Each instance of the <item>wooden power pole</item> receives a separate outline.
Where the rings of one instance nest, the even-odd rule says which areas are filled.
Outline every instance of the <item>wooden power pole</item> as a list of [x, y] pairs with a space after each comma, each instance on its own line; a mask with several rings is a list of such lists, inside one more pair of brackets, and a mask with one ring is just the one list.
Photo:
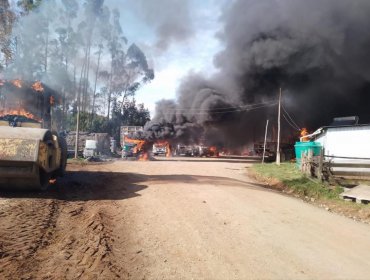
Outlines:
[[266, 146], [267, 136], [269, 121], [270, 120], [267, 120], [266, 125], [265, 133], [264, 144], [263, 153], [262, 164], [264, 163], [265, 157]]
[[281, 161], [280, 160], [280, 139], [281, 121], [281, 102], [282, 90], [280, 87], [279, 95], [278, 112], [278, 131], [277, 142], [276, 159], [276, 164], [279, 165], [280, 165]]
[[76, 127], [75, 144], [75, 153], [74, 158], [77, 159], [78, 157], [79, 139], [79, 134], [80, 116], [80, 92], [79, 90], [77, 101], [77, 110]]

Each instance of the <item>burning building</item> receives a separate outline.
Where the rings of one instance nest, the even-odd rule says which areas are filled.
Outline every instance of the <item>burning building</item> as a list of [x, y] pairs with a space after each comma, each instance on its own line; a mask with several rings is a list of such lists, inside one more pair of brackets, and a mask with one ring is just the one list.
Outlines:
[[65, 139], [56, 133], [52, 126], [52, 108], [55, 104], [54, 100], [55, 92], [38, 82], [34, 83], [29, 83], [18, 80], [0, 81], [0, 187], [11, 188], [28, 188], [45, 190], [50, 184], [55, 182], [56, 177], [64, 175], [67, 161], [67, 145]]
[[7, 122], [11, 122], [16, 119], [19, 123], [25, 120], [29, 122], [40, 123], [44, 127], [52, 127], [52, 108], [55, 104], [55, 100], [57, 93], [39, 82], [27, 82], [17, 79], [16, 80], [6, 81], [0, 81], [0, 120]]

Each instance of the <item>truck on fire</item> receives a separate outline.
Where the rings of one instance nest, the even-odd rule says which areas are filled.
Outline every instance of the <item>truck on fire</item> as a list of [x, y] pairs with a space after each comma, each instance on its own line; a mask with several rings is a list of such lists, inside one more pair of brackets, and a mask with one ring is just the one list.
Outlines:
[[135, 158], [139, 156], [142, 151], [142, 147], [144, 143], [145, 142], [141, 140], [131, 139], [129, 136], [138, 132], [142, 132], [144, 128], [141, 126], [121, 126], [120, 131], [120, 143], [122, 150], [122, 158]]
[[0, 187], [10, 189], [33, 189], [44, 190], [59, 176], [63, 176], [65, 172], [67, 157], [67, 145], [65, 139], [53, 130], [52, 109], [57, 101], [57, 93], [39, 82], [30, 83], [19, 80], [13, 80], [11, 81], [0, 81]]
[[167, 153], [167, 149], [166, 144], [159, 143], [155, 143], [152, 148], [152, 152], [154, 156], [162, 155], [166, 155]]

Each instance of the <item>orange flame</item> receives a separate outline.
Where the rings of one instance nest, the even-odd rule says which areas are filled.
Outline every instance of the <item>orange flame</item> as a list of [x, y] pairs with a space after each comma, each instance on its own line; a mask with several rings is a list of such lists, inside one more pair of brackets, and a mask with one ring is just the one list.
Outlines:
[[[146, 141], [144, 140], [134, 139], [128, 138], [126, 135], [124, 138], [124, 142], [126, 143], [130, 143], [135, 144], [137, 145], [133, 148], [133, 153], [136, 154], [141, 153], [139, 152], [143, 151], [144, 146], [146, 143]], [[141, 160], [140, 158], [144, 156], [142, 154], [139, 159], [140, 160]]]
[[147, 152], [143, 152], [139, 157], [138, 160], [141, 161], [148, 161], [149, 157], [148, 153]]
[[306, 142], [310, 140], [306, 137], [305, 136], [309, 134], [307, 129], [306, 128], [302, 128], [301, 132], [300, 133], [300, 137], [301, 135], [302, 142]]
[[13, 80], [12, 83], [13, 85], [19, 88], [23, 88], [22, 87], [23, 82], [19, 79], [15, 79], [17, 80]]
[[166, 157], [168, 158], [172, 156], [172, 153], [170, 144], [168, 142], [168, 145], [166, 147]]
[[154, 144], [158, 145], [163, 146], [166, 148], [166, 157], [171, 157], [172, 155], [171, 146], [169, 142], [165, 140], [159, 140]]
[[211, 156], [215, 156], [218, 157], [219, 155], [219, 154], [218, 150], [216, 146], [211, 146], [209, 149], [209, 150], [211, 154]]
[[34, 120], [38, 122], [42, 122], [42, 119], [39, 118], [24, 109], [20, 108], [21, 109], [14, 109], [0, 110], [0, 117], [3, 117], [8, 115], [12, 115], [21, 116]]
[[43, 92], [44, 90], [44, 89], [40, 81], [36, 81], [38, 82], [35, 82], [32, 86], [33, 89], [38, 92]]
[[54, 184], [58, 181], [55, 179], [50, 179], [49, 182], [49, 184]]
[[50, 105], [54, 105], [55, 104], [55, 100], [54, 96], [50, 96], [50, 101], [49, 99]]
[[308, 132], [306, 128], [302, 128], [300, 134], [302, 137], [308, 135]]

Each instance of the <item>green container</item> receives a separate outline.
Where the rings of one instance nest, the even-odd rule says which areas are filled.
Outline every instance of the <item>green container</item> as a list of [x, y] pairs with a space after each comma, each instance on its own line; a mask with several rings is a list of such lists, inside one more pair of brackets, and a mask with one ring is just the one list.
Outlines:
[[319, 156], [322, 148], [321, 143], [317, 142], [296, 142], [295, 147], [296, 161], [299, 166], [301, 165], [301, 161], [302, 153], [308, 154], [309, 151], [313, 151], [313, 155], [315, 156]]

